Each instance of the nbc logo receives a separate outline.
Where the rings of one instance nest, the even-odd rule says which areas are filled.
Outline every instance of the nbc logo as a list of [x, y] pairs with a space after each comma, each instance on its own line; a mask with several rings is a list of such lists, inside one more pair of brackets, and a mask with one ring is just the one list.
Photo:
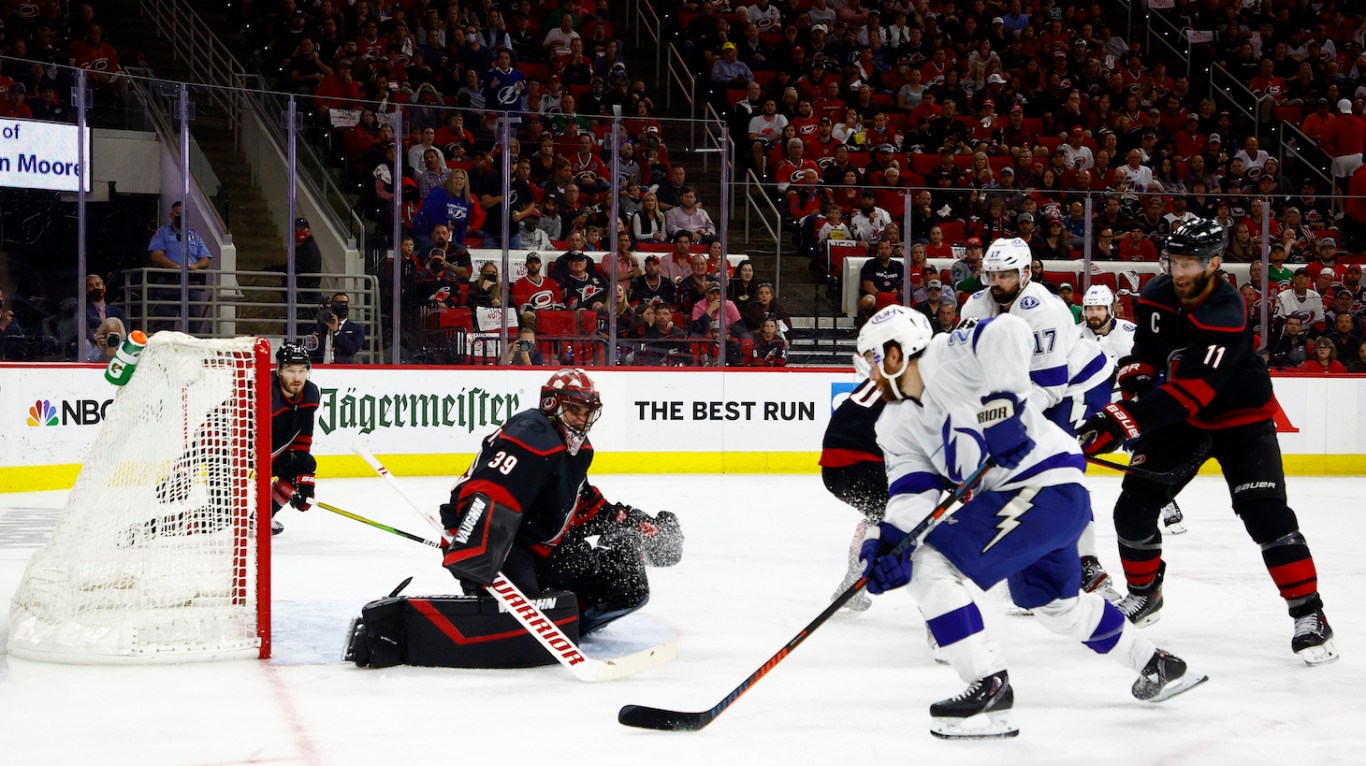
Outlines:
[[56, 426], [59, 422], [58, 413], [49, 400], [37, 400], [29, 409], [27, 423], [29, 427], [50, 426]]

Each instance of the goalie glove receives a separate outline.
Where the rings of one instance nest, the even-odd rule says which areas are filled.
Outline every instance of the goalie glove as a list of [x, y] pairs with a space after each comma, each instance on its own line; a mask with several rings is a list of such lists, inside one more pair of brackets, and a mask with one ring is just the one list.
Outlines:
[[304, 474], [296, 477], [294, 484], [294, 490], [289, 500], [289, 504], [294, 508], [301, 511], [306, 511], [311, 508], [315, 482], [313, 474]]
[[684, 537], [676, 514], [663, 510], [653, 517], [641, 510], [624, 504], [616, 504], [615, 509], [615, 528], [604, 536], [608, 545], [619, 547], [632, 547], [638, 549], [645, 564], [651, 567], [668, 567], [677, 564], [681, 559]]
[[1078, 441], [1084, 453], [1088, 456], [1115, 451], [1127, 440], [1137, 438], [1141, 433], [1136, 421], [1126, 408], [1117, 403], [1113, 403], [1106, 406], [1098, 413], [1083, 423], [1078, 430]]

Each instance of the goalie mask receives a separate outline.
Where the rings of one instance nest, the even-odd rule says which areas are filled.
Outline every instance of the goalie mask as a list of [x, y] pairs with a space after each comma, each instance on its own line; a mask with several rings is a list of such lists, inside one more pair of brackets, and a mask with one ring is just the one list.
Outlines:
[[[857, 353], [854, 358], [855, 366], [861, 372], [867, 372], [874, 368], [889, 382], [892, 394], [898, 399], [903, 398], [898, 380], [908, 368], [911, 360], [919, 356], [928, 345], [933, 335], [933, 331], [926, 316], [920, 312], [900, 305], [890, 305], [875, 313], [859, 332], [857, 343]], [[893, 344], [899, 346], [902, 356], [900, 367], [893, 371], [885, 368], [884, 364], [888, 346]]]
[[587, 435], [601, 413], [601, 399], [594, 383], [581, 368], [566, 368], [554, 373], [542, 387], [539, 409], [558, 429], [570, 454], [575, 456], [587, 439]]

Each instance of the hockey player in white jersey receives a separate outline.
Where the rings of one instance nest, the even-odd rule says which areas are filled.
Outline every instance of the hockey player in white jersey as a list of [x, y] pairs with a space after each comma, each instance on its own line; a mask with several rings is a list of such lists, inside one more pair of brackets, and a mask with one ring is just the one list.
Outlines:
[[[987, 318], [1009, 313], [1024, 320], [1031, 330], [1033, 352], [1028, 361], [1029, 377], [1033, 387], [1029, 398], [1047, 418], [1074, 435], [1078, 425], [1110, 403], [1114, 361], [1094, 341], [1084, 338], [1066, 303], [1033, 280], [1031, 248], [1022, 240], [1014, 238], [994, 240], [983, 260], [982, 271], [989, 287], [978, 291], [965, 302], [962, 313], [963, 318]], [[1098, 592], [1108, 600], [1117, 602], [1121, 596], [1113, 587], [1111, 578], [1101, 564], [1093, 525], [1088, 525], [1078, 545], [1083, 569], [1082, 587], [1088, 592]]]
[[[1153, 645], [1125, 620], [1122, 612], [1095, 594], [1081, 592], [1076, 541], [1091, 516], [1089, 496], [1080, 483], [1085, 462], [1072, 436], [1043, 417], [1030, 400], [1030, 327], [1012, 315], [966, 323], [936, 337], [922, 313], [891, 305], [873, 316], [858, 335], [858, 351], [888, 403], [877, 424], [878, 443], [885, 455], [890, 495], [884, 520], [869, 530], [862, 547], [869, 592], [878, 594], [907, 584], [948, 662], [968, 686], [966, 692], [931, 705], [932, 733], [945, 738], [988, 738], [1013, 736], [1019, 732], [1008, 720], [1014, 696], [1003, 657], [984, 631], [982, 616], [965, 583], [970, 580], [983, 590], [1002, 580], [1010, 581], [1012, 598], [1051, 631], [1082, 641], [1087, 648], [1112, 658], [1140, 674], [1131, 691], [1137, 699], [1158, 702], [1192, 688], [1206, 677], [1188, 671], [1185, 661]], [[890, 553], [933, 510], [944, 488], [961, 482], [986, 461], [993, 461], [967, 503], [901, 556]]]
[[[1087, 291], [1083, 299], [1083, 337], [1096, 341], [1111, 360], [1115, 362], [1131, 355], [1136, 333], [1136, 324], [1113, 316], [1115, 296], [1109, 288], [1103, 285], [1092, 285]], [[1175, 499], [1162, 508], [1163, 525], [1170, 534], [1178, 535], [1186, 532], [1183, 513]], [[1111, 400], [1118, 398], [1119, 392], [1115, 387]]]

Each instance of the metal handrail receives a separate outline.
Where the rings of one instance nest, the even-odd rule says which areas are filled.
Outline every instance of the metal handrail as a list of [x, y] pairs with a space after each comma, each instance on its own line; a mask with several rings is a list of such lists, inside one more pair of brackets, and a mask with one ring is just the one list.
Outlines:
[[[743, 194], [745, 209], [746, 235], [746, 243], [750, 242], [749, 233], [752, 229], [750, 213], [752, 209], [758, 216], [759, 222], [775, 242], [774, 257], [774, 291], [776, 295], [782, 295], [781, 286], [782, 264], [782, 212], [765, 191], [760, 180], [751, 169], [746, 169], [743, 181]], [[772, 214], [771, 222], [765, 215], [769, 210]]]
[[660, 18], [650, 2], [646, 0], [639, 0], [636, 5], [636, 16], [638, 20], [635, 31], [635, 47], [640, 48], [642, 28], [654, 43], [655, 57], [655, 80], [654, 84], [657, 88], [661, 83], [662, 61], [663, 53], [662, 36], [663, 32]]
[[[1320, 179], [1329, 188], [1334, 188], [1334, 181], [1331, 176], [1312, 160], [1310, 156], [1300, 149], [1298, 141], [1302, 140], [1304, 146], [1313, 148], [1322, 151], [1315, 141], [1306, 134], [1297, 126], [1287, 122], [1282, 124], [1282, 138], [1280, 142], [1281, 164], [1282, 172], [1286, 166], [1285, 158], [1287, 154], [1293, 155], [1305, 169]], [[1298, 139], [1296, 143], [1286, 140], [1288, 138]]]
[[[285, 337], [288, 328], [301, 320], [288, 316], [284, 294], [287, 289], [287, 275], [278, 271], [215, 269], [196, 273], [204, 275], [205, 284], [191, 284], [188, 289], [193, 296], [188, 305], [202, 314], [190, 320], [198, 337], [233, 337], [240, 334], [239, 325], [253, 323]], [[122, 301], [135, 325], [146, 327], [151, 323], [177, 316], [181, 305], [178, 269], [145, 267], [123, 271]], [[319, 295], [344, 292], [350, 295], [354, 316], [347, 318], [366, 329], [366, 347], [357, 357], [365, 363], [381, 363], [378, 277], [366, 274], [322, 273], [302, 273], [295, 275], [301, 279], [317, 278], [321, 284], [316, 290]], [[279, 310], [280, 317], [242, 317], [242, 309]], [[260, 292], [272, 296], [263, 299]]]
[[[1225, 101], [1240, 112], [1253, 123], [1254, 136], [1260, 140], [1261, 121], [1260, 116], [1262, 102], [1271, 97], [1270, 94], [1257, 95], [1240, 80], [1232, 75], [1227, 69], [1217, 62], [1211, 62], [1210, 69], [1210, 91], [1212, 96], [1222, 95]], [[1249, 112], [1238, 99], [1234, 98], [1229, 92], [1232, 88], [1236, 88], [1246, 95], [1254, 104], [1255, 112]], [[1215, 82], [1222, 73], [1224, 82], [1221, 88], [1215, 88]]]

